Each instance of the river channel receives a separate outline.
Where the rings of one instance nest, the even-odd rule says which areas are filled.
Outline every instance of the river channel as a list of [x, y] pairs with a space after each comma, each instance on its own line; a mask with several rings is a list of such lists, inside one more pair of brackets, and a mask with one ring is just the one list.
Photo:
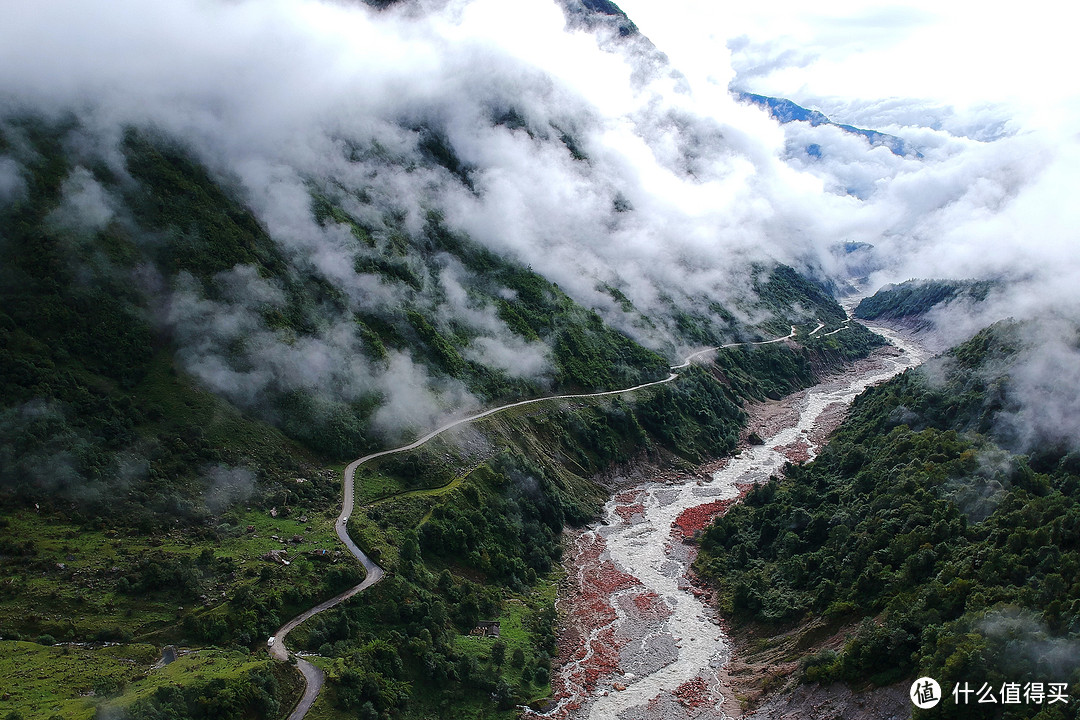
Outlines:
[[717, 615], [686, 577], [695, 549], [683, 541], [687, 515], [719, 512], [753, 485], [777, 474], [788, 460], [813, 458], [824, 440], [822, 425], [839, 416], [860, 392], [924, 361], [925, 352], [915, 341], [887, 329], [873, 327], [901, 351], [881, 354], [788, 399], [780, 421], [772, 423], [763, 444], [747, 448], [714, 471], [672, 481], [666, 477], [620, 491], [605, 506], [603, 520], [576, 537], [568, 551], [569, 578], [558, 602], [564, 619], [560, 632], [560, 665], [553, 674], [556, 703], [541, 716], [558, 720], [663, 720], [724, 718], [725, 688], [720, 670], [730, 657], [730, 645]]

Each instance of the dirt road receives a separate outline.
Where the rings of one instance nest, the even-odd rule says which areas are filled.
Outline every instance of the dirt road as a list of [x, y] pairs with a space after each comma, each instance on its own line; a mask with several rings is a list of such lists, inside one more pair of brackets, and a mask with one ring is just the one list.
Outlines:
[[[667, 378], [617, 390], [591, 393], [568, 394], [538, 398], [506, 404], [450, 422], [407, 445], [370, 454], [353, 461], [345, 468], [342, 508], [335, 523], [336, 534], [352, 555], [361, 562], [367, 574], [363, 582], [348, 590], [307, 610], [287, 622], [276, 631], [273, 644], [267, 650], [278, 661], [288, 661], [289, 653], [285, 641], [289, 633], [296, 627], [315, 615], [336, 606], [378, 582], [384, 575], [384, 570], [368, 557], [352, 540], [347, 531], [347, 523], [354, 510], [354, 481], [356, 469], [363, 464], [378, 458], [416, 449], [443, 433], [460, 426], [509, 409], [552, 400], [593, 398], [623, 394], [672, 382], [680, 376], [673, 371]], [[325, 677], [321, 670], [302, 658], [297, 657], [297, 665], [304, 677], [306, 685], [304, 695], [287, 720], [302, 720], [318, 696], [325, 682]], [[794, 338], [798, 331], [793, 324], [788, 335], [765, 341], [732, 343], [703, 349], [690, 354], [681, 364], [670, 367], [672, 371], [688, 367], [696, 358], [716, 350], [746, 345], [767, 345]]]

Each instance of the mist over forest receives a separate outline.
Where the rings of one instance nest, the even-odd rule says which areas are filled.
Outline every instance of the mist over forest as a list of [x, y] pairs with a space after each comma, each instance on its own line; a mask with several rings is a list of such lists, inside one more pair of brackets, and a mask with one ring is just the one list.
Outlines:
[[[730, 94], [721, 79], [742, 82], [733, 70], [677, 67], [637, 29], [624, 34], [622, 18], [537, 0], [509, 10], [493, 2], [406, 3], [378, 12], [361, 5], [310, 2], [121, 4], [48, 3], [48, 9], [15, 9], [6, 25], [0, 88], [9, 117], [79, 118], [69, 143], [74, 160], [50, 224], [71, 234], [88, 234], [125, 219], [125, 204], [84, 166], [96, 163], [123, 178], [122, 137], [131, 126], [163, 135], [200, 160], [250, 207], [288, 264], [331, 285], [354, 313], [405, 303], [403, 293], [422, 293], [444, 322], [458, 322], [479, 334], [468, 346], [468, 357], [542, 378], [546, 368], [544, 347], [514, 339], [490, 306], [461, 294], [461, 266], [425, 270], [419, 291], [353, 269], [368, 249], [346, 223], [321, 221], [312, 210], [313, 193], [330, 200], [380, 246], [397, 233], [418, 234], [432, 211], [440, 213], [448, 227], [539, 272], [623, 332], [671, 357], [687, 344], [662, 319], [670, 306], [708, 311], [707, 301], [731, 305], [753, 293], [745, 270], [753, 264], [784, 262], [844, 288], [853, 265], [869, 288], [913, 277], [1001, 279], [1005, 292], [966, 332], [1005, 316], [1032, 318], [1054, 311], [1075, 312], [1076, 253], [1071, 252], [1074, 204], [1066, 199], [1076, 139], [981, 109], [967, 120], [996, 130], [958, 129], [957, 110], [938, 107], [912, 118], [912, 106], [850, 109], [839, 117], [903, 136], [922, 156], [899, 156], [831, 125], [779, 124], [766, 113]], [[347, 398], [369, 388], [392, 396], [404, 419], [386, 417], [389, 428], [460, 405], [463, 390], [434, 386], [408, 354], [396, 355], [389, 371], [364, 367], [339, 324], [330, 321], [308, 345], [284, 346], [244, 313], [281, 300], [276, 288], [237, 266], [214, 280], [222, 297], [208, 298], [180, 278], [165, 278], [163, 316], [182, 346], [182, 363], [209, 387], [251, 404], [268, 383], [296, 388], [290, 369], [316, 357], [304, 382]], [[0, 166], [0, 194], [10, 204], [25, 196], [27, 149], [16, 139]], [[239, 335], [249, 339], [251, 369], [237, 374], [223, 367], [221, 346]], [[610, 288], [655, 322], [642, 324]], [[847, 242], [873, 245], [852, 255], [840, 250]], [[403, 384], [429, 390], [401, 397]], [[726, 60], [745, 62], [745, 49]]]
[[[342, 611], [303, 638], [309, 650], [352, 662], [332, 670], [340, 707], [359, 717], [418, 717], [431, 708], [407, 699], [422, 665], [447, 703], [494, 702], [499, 713], [549, 692], [554, 622], [539, 599], [515, 675], [492, 657], [463, 655], [455, 639], [511, 598], [542, 588], [561, 561], [561, 528], [587, 524], [601, 511], [606, 473], [633, 461], [683, 468], [742, 448], [747, 407], [812, 385], [887, 343], [858, 322], [883, 323], [939, 354], [853, 419], [885, 435], [897, 427], [933, 434], [959, 475], [931, 501], [949, 516], [951, 538], [983, 542], [968, 532], [1024, 490], [1069, 511], [1080, 435], [1080, 208], [1072, 197], [1080, 171], [1080, 90], [1066, 73], [1068, 37], [1034, 8], [1008, 20], [928, 4], [759, 8], [745, 4], [641, 0], [228, 0], [47, 0], [5, 8], [0, 34], [0, 537], [2, 639], [185, 641], [247, 648], [294, 614], [365, 575], [350, 556], [328, 574], [306, 558], [290, 571], [265, 557], [295, 533], [336, 545], [333, 530], [297, 518], [333, 519], [345, 461], [404, 444], [451, 420], [520, 400], [658, 384], [644, 395], [585, 403], [556, 418], [547, 409], [497, 421], [370, 470], [351, 532], [397, 576], [373, 593], [398, 638], [373, 630], [374, 609]], [[1077, 633], [1074, 585], [1035, 601], [1018, 589], [953, 620], [988, 635], [1034, 635], [1067, 660]], [[755, 509], [715, 527], [703, 546], [724, 598], [765, 576], [736, 574], [732, 548], [776, 572], [773, 542], [748, 540]], [[785, 577], [735, 613], [756, 622], [827, 610], [821, 577], [788, 586]], [[269, 665], [244, 678], [247, 713], [276, 718], [297, 679]], [[863, 503], [839, 448], [793, 477], [838, 487]], [[821, 680], [866, 681], [842, 655], [819, 664]], [[660, 385], [691, 352], [730, 345], [671, 384]], [[763, 490], [755, 505], [797, 514], [798, 498]], [[67, 560], [84, 531], [102, 561]], [[869, 618], [898, 597], [882, 592], [857, 607]], [[874, 447], [874, 440], [848, 428], [843, 448]], [[190, 588], [177, 602], [154, 588], [172, 583]], [[245, 533], [276, 538], [255, 555]], [[909, 670], [910, 642], [889, 657]], [[117, 537], [148, 544], [127, 556]], [[416, 640], [400, 657], [384, 646]], [[414, 602], [440, 609], [409, 617]]]

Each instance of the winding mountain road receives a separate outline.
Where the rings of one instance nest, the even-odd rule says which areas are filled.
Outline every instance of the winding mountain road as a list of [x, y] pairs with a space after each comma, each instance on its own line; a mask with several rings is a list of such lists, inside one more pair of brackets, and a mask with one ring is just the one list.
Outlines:
[[[450, 422], [404, 446], [370, 454], [353, 461], [345, 468], [342, 509], [335, 523], [336, 534], [352, 555], [360, 561], [365, 569], [366, 576], [363, 582], [305, 611], [287, 622], [277, 630], [268, 651], [273, 658], [283, 662], [288, 660], [290, 654], [284, 640], [292, 630], [310, 618], [343, 602], [383, 579], [385, 571], [367, 556], [353, 541], [347, 531], [347, 523], [354, 509], [354, 478], [357, 467], [375, 459], [416, 449], [443, 433], [452, 429], [509, 409], [554, 400], [594, 398], [623, 394], [672, 382], [680, 376], [676, 371], [664, 379], [641, 384], [628, 388], [602, 392], [556, 395], [520, 401], [503, 405]], [[302, 720], [316, 700], [325, 682], [325, 676], [321, 669], [304, 659], [294, 655], [297, 666], [305, 680], [305, 690], [299, 702], [287, 720]], [[788, 335], [764, 341], [740, 342], [706, 348], [688, 355], [681, 364], [669, 367], [673, 371], [688, 367], [698, 357], [717, 350], [741, 346], [767, 345], [793, 339], [798, 331], [793, 324]]]
[[824, 333], [823, 337], [831, 336], [849, 327], [851, 321], [850, 317], [844, 321], [841, 326], [836, 329], [826, 333]]

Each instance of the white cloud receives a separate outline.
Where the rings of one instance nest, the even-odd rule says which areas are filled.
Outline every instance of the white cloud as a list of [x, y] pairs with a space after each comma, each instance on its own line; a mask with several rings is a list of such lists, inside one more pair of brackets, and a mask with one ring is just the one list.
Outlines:
[[375, 428], [392, 437], [400, 437], [403, 430], [421, 431], [435, 426], [439, 419], [449, 414], [464, 415], [477, 409], [479, 403], [458, 381], [432, 382], [424, 367], [416, 364], [407, 355], [395, 352], [391, 354], [387, 371], [379, 377], [380, 389], [384, 402], [372, 417]]
[[960, 106], [1005, 102], [1032, 110], [1036, 117], [1080, 86], [1071, 72], [1072, 19], [1063, 5], [1042, 0], [998, 12], [973, 2], [938, 3], [927, 0], [848, 2], [829, 0], [810, 4], [788, 0], [770, 3], [714, 3], [701, 0], [675, 0], [661, 4], [653, 0], [625, 0], [621, 6], [634, 17], [645, 33], [689, 59], [699, 67], [709, 67], [707, 49], [730, 44], [734, 49], [734, 66], [753, 80], [755, 90], [791, 98], [837, 97], [850, 99], [925, 98]]
[[501, 339], [482, 337], [471, 342], [464, 352], [464, 356], [479, 363], [503, 370], [511, 377], [522, 378], [537, 378], [548, 374], [552, 369], [548, 357], [549, 349], [542, 343], [528, 343], [516, 337], [508, 337]]
[[0, 207], [21, 199], [25, 196], [26, 186], [19, 164], [12, 158], [6, 157], [0, 157]]
[[86, 168], [76, 167], [64, 181], [61, 186], [62, 198], [61, 204], [50, 214], [50, 221], [59, 226], [72, 229], [92, 232], [103, 228], [115, 215], [114, 204], [106, 191]]
[[[407, 230], [421, 230], [427, 210], [440, 209], [454, 228], [533, 267], [583, 302], [639, 334], [597, 284], [611, 282], [647, 313], [661, 310], [664, 295], [690, 305], [702, 296], [724, 302], [745, 293], [745, 264], [770, 258], [838, 268], [829, 247], [846, 240], [874, 243], [886, 265], [877, 281], [911, 277], [1011, 275], [1076, 296], [1075, 210], [1069, 194], [1077, 184], [1076, 81], [1068, 72], [1067, 23], [1040, 17], [1040, 4], [1006, 15], [933, 6], [841, 3], [764, 5], [644, 0], [620, 3], [682, 75], [672, 74], [640, 39], [625, 43], [566, 28], [561, 10], [548, 0], [455, 0], [426, 9], [377, 13], [362, 5], [304, 0], [162, 0], [45, 0], [7, 9], [0, 31], [0, 99], [10, 111], [78, 112], [100, 155], [113, 157], [123, 124], [151, 125], [183, 140], [221, 176], [232, 179], [294, 265], [320, 273], [346, 297], [349, 310], [371, 310], [399, 303], [410, 290], [352, 270], [357, 255], [367, 252], [343, 225], [317, 226], [309, 212], [311, 184], [365, 191], [371, 202], [348, 207], [385, 243], [389, 210], [399, 211]], [[378, 387], [379, 369], [351, 359], [359, 353], [330, 322], [315, 346], [289, 346], [260, 328], [257, 318], [243, 312], [251, 298], [210, 306], [180, 290], [173, 310], [192, 327], [191, 344], [230, 335], [230, 323], [253, 335], [266, 360], [230, 384], [304, 386], [299, 353], [311, 353], [310, 376], [349, 397]], [[900, 158], [831, 127], [779, 126], [763, 110], [735, 102], [727, 89], [737, 70], [748, 72], [758, 90], [800, 99], [824, 98], [839, 121], [853, 120], [906, 137], [923, 151], [925, 159]], [[469, 351], [498, 365], [506, 350], [519, 353], [490, 309], [472, 305], [446, 274], [425, 280], [455, 301], [444, 311], [482, 334]], [[420, 125], [444, 133], [470, 171], [475, 193], [446, 170], [423, 161], [417, 147]], [[388, 397], [409, 407], [442, 407], [441, 390], [398, 357], [390, 373], [425, 384], [419, 397], [405, 398], [399, 382], [386, 385]], [[213, 385], [223, 372], [216, 345], [192, 356], [193, 367]], [[20, 193], [17, 168], [0, 164], [0, 193]], [[1031, 314], [1050, 299], [1042, 291], [1017, 297], [1014, 305]], [[513, 109], [526, 127], [492, 126], [491, 119]], [[558, 138], [565, 131], [589, 160], [577, 161]], [[532, 347], [528, 366], [540, 373], [542, 353]], [[823, 148], [820, 160], [803, 151], [811, 142]], [[401, 414], [411, 424], [425, 416], [420, 410]], [[642, 337], [659, 347], [665, 337]]]

